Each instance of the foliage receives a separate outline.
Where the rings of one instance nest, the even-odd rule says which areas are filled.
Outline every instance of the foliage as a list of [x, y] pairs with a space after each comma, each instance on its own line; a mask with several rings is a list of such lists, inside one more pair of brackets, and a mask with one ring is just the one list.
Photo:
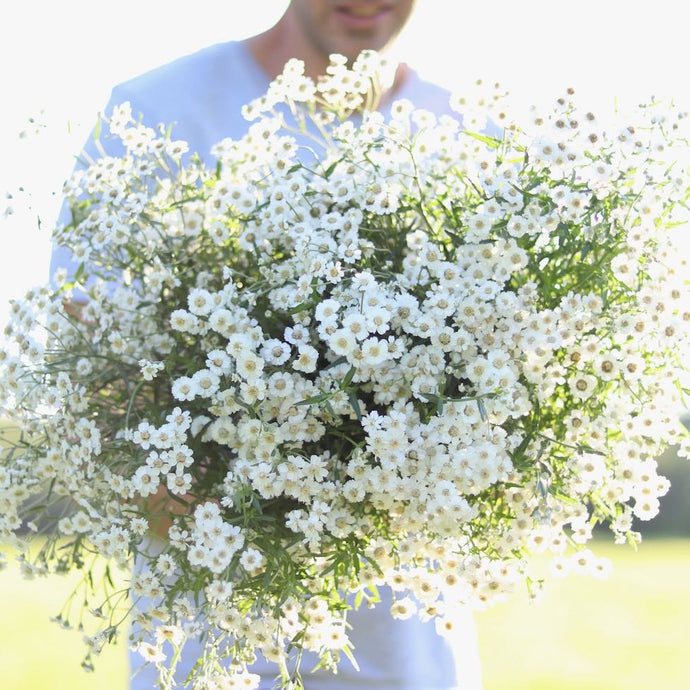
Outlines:
[[[396, 594], [390, 615], [438, 619], [459, 603], [479, 607], [501, 599], [530, 574], [530, 554], [549, 550], [557, 571], [604, 572], [607, 564], [584, 547], [597, 523], [607, 522], [619, 542], [638, 540], [631, 520], [652, 518], [669, 483], [657, 474], [654, 459], [666, 443], [681, 438], [676, 413], [686, 377], [681, 358], [687, 343], [686, 278], [671, 241], [690, 191], [689, 177], [668, 164], [668, 148], [678, 147], [683, 116], [652, 104], [640, 110], [638, 123], [607, 132], [567, 96], [523, 131], [493, 108], [504, 129], [500, 137], [471, 133], [455, 119], [435, 117], [401, 100], [388, 121], [367, 106], [381, 67], [373, 54], [364, 54], [351, 69], [335, 60], [325, 81], [315, 86], [292, 61], [264, 98], [246, 108], [254, 123], [242, 140], [218, 142], [216, 167], [206, 167], [180, 143], [135, 123], [126, 104], [114, 111], [108, 129], [125, 146], [124, 156], [105, 156], [74, 175], [67, 186], [75, 221], [55, 233], [81, 263], [75, 275], [58, 275], [59, 289], [39, 288], [13, 307], [0, 394], [22, 432], [0, 466], [0, 535], [21, 547], [21, 519], [50, 535], [40, 552], [22, 562], [28, 576], [85, 569], [84, 603], [102, 624], [88, 639], [92, 653], [119, 634], [132, 595], [139, 609], [131, 639], [146, 660], [159, 665], [162, 687], [172, 687], [174, 666], [186, 636], [201, 635], [207, 646], [189, 681], [199, 688], [254, 687], [259, 678], [249, 670], [257, 652], [279, 664], [285, 687], [300, 688], [300, 652], [314, 650], [331, 670], [348, 650], [347, 608], [377, 599], [377, 586], [390, 585]], [[93, 553], [137, 567], [128, 588], [91, 574], [88, 563]], [[166, 534], [166, 541], [152, 542], [150, 531]]]

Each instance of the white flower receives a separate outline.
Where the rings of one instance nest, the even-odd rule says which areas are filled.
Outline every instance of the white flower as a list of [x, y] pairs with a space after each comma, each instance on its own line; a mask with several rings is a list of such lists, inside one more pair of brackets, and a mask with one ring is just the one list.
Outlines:
[[293, 326], [285, 328], [284, 337], [285, 341], [293, 345], [307, 344], [309, 337], [309, 332], [303, 327], [297, 324]]
[[250, 352], [245, 352], [236, 357], [236, 373], [247, 381], [252, 381], [262, 374], [264, 366], [264, 360], [258, 356]]
[[168, 490], [172, 493], [181, 496], [188, 493], [191, 490], [193, 478], [191, 474], [185, 472], [181, 472], [178, 466], [175, 471], [167, 474], [166, 483]]
[[218, 349], [215, 349], [207, 353], [206, 365], [213, 374], [217, 376], [222, 376], [232, 372], [232, 360], [226, 351]]
[[156, 569], [161, 575], [166, 576], [172, 575], [176, 567], [174, 559], [168, 554], [161, 554], [156, 561]]
[[160, 646], [157, 646], [147, 642], [142, 641], [136, 646], [135, 651], [141, 655], [146, 662], [155, 663], [160, 663], [165, 661], [167, 657]]
[[215, 305], [215, 301], [213, 296], [209, 291], [198, 288], [190, 292], [187, 299], [188, 303], [188, 308], [191, 313], [197, 315], [205, 316], [211, 313]]
[[395, 600], [391, 607], [391, 614], [395, 619], [405, 620], [411, 618], [417, 611], [417, 604], [409, 597], [403, 597], [405, 598]]
[[252, 548], [247, 548], [242, 554], [240, 558], [240, 565], [246, 570], [253, 575], [255, 575], [261, 572], [265, 564], [266, 560], [262, 553], [256, 549]]
[[594, 376], [586, 374], [577, 374], [569, 380], [569, 384], [570, 390], [574, 396], [582, 400], [585, 400], [592, 396], [597, 386], [597, 380]]
[[236, 321], [235, 316], [231, 310], [222, 307], [213, 310], [210, 315], [208, 321], [210, 328], [224, 336], [228, 336], [233, 333], [236, 326]]
[[261, 351], [261, 356], [265, 359], [268, 364], [279, 366], [287, 362], [291, 354], [291, 349], [288, 343], [275, 339], [269, 339], [263, 344]]
[[183, 375], [174, 381], [171, 392], [175, 399], [181, 401], [188, 401], [192, 400], [197, 396], [199, 392], [192, 378]]
[[386, 341], [384, 341], [374, 337], [370, 337], [363, 341], [361, 345], [361, 361], [365, 364], [371, 366], [375, 366], [389, 359], [390, 356]]
[[148, 381], [155, 379], [159, 372], [163, 370], [165, 366], [163, 362], [154, 362], [143, 359], [139, 361], [139, 365], [143, 378]]
[[293, 369], [306, 373], [310, 373], [315, 371], [318, 360], [318, 351], [312, 346], [304, 344], [299, 344], [298, 349], [297, 356], [292, 364]]
[[321, 322], [328, 321], [336, 317], [342, 305], [337, 301], [333, 299], [326, 299], [316, 305], [314, 314], [316, 319]]
[[151, 445], [152, 434], [154, 433], [154, 427], [147, 422], [141, 422], [131, 436], [131, 440], [135, 443], [141, 446], [142, 449], [147, 450]]
[[288, 397], [293, 391], [295, 383], [291, 375], [286, 372], [275, 372], [268, 378], [267, 387], [268, 392], [271, 397]]
[[354, 351], [357, 346], [357, 340], [355, 335], [349, 328], [341, 328], [330, 335], [328, 341], [329, 346], [336, 355], [341, 355], [348, 356]]
[[158, 471], [151, 467], [143, 466], [137, 469], [131, 481], [134, 490], [144, 497], [152, 495], [156, 492], [160, 481]]
[[191, 380], [191, 386], [197, 393], [197, 395], [208, 398], [213, 396], [219, 390], [220, 379], [217, 374], [210, 370], [198, 370], [193, 376]]
[[172, 329], [182, 332], [194, 333], [198, 328], [198, 319], [193, 314], [181, 309], [173, 311], [170, 316], [170, 325]]

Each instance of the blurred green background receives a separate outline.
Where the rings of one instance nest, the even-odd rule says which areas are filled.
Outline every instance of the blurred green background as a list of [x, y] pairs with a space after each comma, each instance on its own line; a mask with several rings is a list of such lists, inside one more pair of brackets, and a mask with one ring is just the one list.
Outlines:
[[[644, 539], [637, 551], [629, 546], [615, 546], [605, 534], [597, 534], [592, 550], [613, 561], [614, 572], [605, 580], [572, 575], [562, 580], [549, 578], [543, 598], [534, 604], [521, 595], [476, 614], [485, 690], [650, 690], [685, 690], [690, 687], [690, 462], [678, 459], [672, 448], [660, 460], [660, 472], [670, 478], [673, 487], [663, 500], [661, 513], [654, 521], [638, 524]], [[75, 578], [24, 581], [13, 562], [0, 575], [0, 690], [127, 690], [127, 674], [125, 645], [107, 648], [97, 660], [94, 673], [85, 673], [79, 666], [85, 651], [79, 631], [64, 631], [48, 619], [56, 615], [72, 590]]]
[[[644, 541], [637, 553], [628, 547], [597, 543], [594, 550], [613, 559], [614, 571], [606, 581], [574, 576], [549, 582], [544, 597], [534, 605], [521, 596], [476, 615], [486, 690], [650, 690], [686, 690], [690, 677], [690, 599], [688, 595], [688, 576], [690, 572], [690, 538], [654, 538]], [[13, 565], [0, 575], [1, 592], [0, 609], [0, 689], [7, 690], [127, 690], [127, 674], [124, 645], [106, 649], [97, 661], [95, 673], [86, 673], [79, 667], [84, 651], [79, 632], [61, 630], [47, 619], [57, 613], [70, 589], [68, 581], [52, 579], [35, 582], [24, 582]]]

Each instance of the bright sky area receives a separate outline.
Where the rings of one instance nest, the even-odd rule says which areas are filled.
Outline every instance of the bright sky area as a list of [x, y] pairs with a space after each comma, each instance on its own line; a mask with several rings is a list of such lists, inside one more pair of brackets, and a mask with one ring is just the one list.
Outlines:
[[[208, 44], [248, 36], [274, 24], [287, 4], [286, 0], [196, 0], [119, 0], [115, 3], [92, 0], [29, 0], [8, 4], [0, 24], [0, 86], [3, 100], [0, 110], [0, 234], [0, 324], [5, 322], [8, 299], [47, 279], [50, 226], [58, 210], [60, 185], [71, 169], [73, 156], [85, 140], [114, 83]], [[617, 99], [623, 109], [654, 95], [670, 98], [690, 109], [690, 87], [686, 77], [686, 24], [679, 15], [682, 6], [671, 0], [580, 0], [576, 3], [553, 0], [494, 0], [484, 3], [461, 0], [418, 0], [418, 10], [399, 45], [400, 52], [424, 75], [459, 91], [477, 77], [500, 81], [526, 103], [546, 104], [572, 84], [581, 101], [603, 116]], [[34, 212], [21, 212], [22, 202], [14, 203], [17, 212], [2, 222], [6, 191], [15, 192], [19, 186], [33, 192]], [[28, 119], [43, 125], [36, 134]], [[42, 218], [42, 229], [37, 228], [36, 215]]]

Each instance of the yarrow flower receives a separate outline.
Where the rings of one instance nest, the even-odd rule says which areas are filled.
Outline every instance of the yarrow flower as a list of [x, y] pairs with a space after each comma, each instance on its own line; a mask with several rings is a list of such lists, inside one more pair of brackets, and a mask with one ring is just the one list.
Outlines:
[[149, 381], [153, 380], [158, 374], [159, 372], [163, 370], [165, 366], [163, 362], [153, 362], [146, 360], [140, 360], [139, 365], [141, 372], [142, 377], [146, 380]]
[[[387, 585], [395, 592], [390, 616], [434, 620], [449, 633], [455, 605], [482, 607], [507, 597], [531, 573], [532, 553], [553, 553], [552, 573], [606, 574], [610, 566], [586, 548], [595, 524], [608, 524], [616, 542], [638, 541], [633, 522], [654, 517], [669, 486], [653, 460], [670, 441], [690, 455], [690, 444], [676, 417], [687, 383], [689, 329], [687, 269], [673, 243], [690, 196], [690, 176], [668, 164], [667, 156], [684, 145], [685, 116], [672, 110], [659, 119], [659, 103], [643, 108], [636, 124], [607, 131], [567, 94], [525, 126], [512, 123], [496, 94], [481, 84], [478, 105], [460, 98], [464, 124], [397, 102], [388, 121], [368, 108], [379, 80], [376, 55], [366, 54], [351, 66], [337, 58], [317, 85], [292, 61], [264, 97], [245, 109], [253, 121], [245, 138], [217, 143], [210, 166], [184, 154], [187, 146], [136, 124], [126, 103], [111, 114], [110, 133], [124, 142], [124, 156], [104, 158], [76, 172], [66, 187], [75, 220], [54, 234], [83, 263], [78, 276], [59, 275], [60, 289], [38, 288], [13, 305], [0, 360], [0, 405], [22, 434], [3, 447], [0, 463], [0, 536], [21, 551], [24, 523], [49, 532], [35, 560], [21, 560], [27, 577], [84, 568], [87, 554], [96, 552], [126, 568], [133, 557], [139, 565], [127, 588], [138, 603], [130, 644], [168, 675], [187, 636], [203, 638], [206, 646], [187, 683], [195, 687], [258, 687], [248, 663], [258, 653], [280, 664], [288, 687], [301, 651], [314, 651], [329, 669], [349, 650], [347, 612], [351, 595], [374, 602], [376, 587]], [[105, 577], [106, 602], [85, 596], [98, 630], [86, 638], [93, 653], [118, 632], [109, 626], [122, 602]], [[505, 127], [499, 138], [467, 130], [489, 116]], [[58, 522], [25, 511], [59, 502]], [[313, 135], [309, 165], [300, 159], [306, 122]], [[152, 554], [149, 531], [168, 533]], [[89, 299], [77, 305], [71, 285], [82, 285]]]

